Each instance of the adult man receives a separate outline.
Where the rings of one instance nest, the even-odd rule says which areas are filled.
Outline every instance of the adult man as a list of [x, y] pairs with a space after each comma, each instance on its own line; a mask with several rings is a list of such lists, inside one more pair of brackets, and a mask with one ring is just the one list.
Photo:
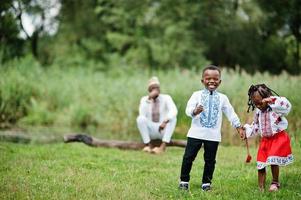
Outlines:
[[[166, 147], [166, 143], [169, 143], [175, 128], [176, 124], [177, 109], [172, 99], [169, 95], [165, 94], [160, 94], [160, 83], [157, 77], [152, 77], [148, 83], [148, 90], [149, 94], [141, 98], [139, 109], [139, 115], [137, 118], [137, 125], [141, 135], [143, 141], [145, 145], [143, 151], [151, 153], [159, 154], [165, 151]], [[163, 141], [159, 147], [153, 147], [150, 143], [151, 139], [160, 139]]]

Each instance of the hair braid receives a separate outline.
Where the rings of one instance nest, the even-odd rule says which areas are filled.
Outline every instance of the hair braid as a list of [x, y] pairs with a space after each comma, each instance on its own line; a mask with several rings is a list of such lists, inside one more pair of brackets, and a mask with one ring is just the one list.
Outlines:
[[254, 108], [255, 110], [255, 105], [253, 101], [252, 102], [252, 97], [256, 91], [257, 91], [262, 98], [266, 98], [272, 95], [273, 93], [279, 96], [276, 92], [268, 87], [264, 84], [258, 84], [256, 85], [251, 85], [248, 91], [248, 108], [247, 112], [251, 111], [250, 110], [251, 107], [253, 112]]

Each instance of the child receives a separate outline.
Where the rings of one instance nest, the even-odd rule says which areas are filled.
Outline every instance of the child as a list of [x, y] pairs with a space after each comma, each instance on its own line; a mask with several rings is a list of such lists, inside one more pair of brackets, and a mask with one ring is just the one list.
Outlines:
[[285, 117], [291, 110], [291, 103], [284, 97], [272, 96], [272, 92], [276, 93], [264, 84], [259, 84], [257, 85], [252, 85], [249, 89], [248, 94], [249, 98], [248, 105], [248, 113], [251, 106], [253, 111], [256, 106], [256, 109], [253, 122], [251, 125], [247, 124], [243, 126], [246, 130], [246, 137], [248, 138], [256, 134], [261, 134], [261, 140], [257, 155], [258, 183], [260, 191], [264, 190], [266, 175], [265, 167], [270, 164], [273, 178], [269, 191], [277, 191], [280, 186], [278, 176], [279, 178], [279, 166], [287, 165], [293, 162], [293, 156], [291, 151], [290, 140], [288, 135], [285, 130], [287, 129], [288, 123]]
[[205, 89], [193, 93], [187, 104], [186, 110], [186, 114], [192, 118], [191, 127], [187, 135], [187, 144], [183, 158], [181, 172], [179, 188], [187, 191], [189, 188], [190, 173], [193, 162], [203, 144], [204, 146], [204, 160], [205, 162], [201, 187], [203, 191], [211, 190], [211, 183], [215, 167], [216, 158], [216, 154], [221, 137], [222, 111], [227, 116], [232, 126], [236, 128], [242, 138], [244, 132], [239, 119], [228, 99], [227, 96], [216, 91], [221, 82], [221, 72], [219, 68], [210, 64], [203, 71], [201, 83], [205, 86]]

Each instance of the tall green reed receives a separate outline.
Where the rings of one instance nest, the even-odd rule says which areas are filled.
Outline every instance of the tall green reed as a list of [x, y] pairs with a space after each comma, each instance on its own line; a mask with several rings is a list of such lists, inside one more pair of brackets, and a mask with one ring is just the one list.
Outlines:
[[[155, 71], [151, 73], [141, 70], [136, 70], [126, 67], [109, 69], [104, 72], [99, 70], [97, 66], [64, 67], [55, 65], [44, 68], [28, 57], [20, 61], [15, 61], [6, 66], [1, 67], [0, 94], [0, 123], [2, 128], [12, 126], [27, 127], [54, 127], [65, 131], [67, 126], [69, 131], [86, 132], [101, 138], [128, 139], [140, 139], [136, 124], [136, 120], [140, 98], [147, 93], [146, 85], [149, 77], [155, 74], [160, 79], [162, 93], [167, 93], [172, 96], [179, 110], [175, 138], [185, 138], [191, 121], [185, 114], [186, 103], [193, 92], [204, 87], [200, 84], [201, 74], [200, 70], [186, 70], [178, 69], [166, 71]], [[222, 83], [218, 91], [226, 94], [243, 122], [251, 122], [253, 113], [247, 113], [247, 91], [250, 84], [265, 83], [282, 95], [287, 97], [293, 104], [292, 112], [288, 115], [289, 125], [289, 130], [294, 138], [298, 139], [297, 131], [301, 124], [300, 116], [301, 110], [300, 105], [301, 99], [297, 85], [301, 78], [300, 76], [292, 77], [285, 73], [278, 76], [258, 73], [252, 75], [229, 70], [222, 70]], [[240, 142], [234, 130], [225, 117], [222, 130], [224, 144], [236, 144]]]

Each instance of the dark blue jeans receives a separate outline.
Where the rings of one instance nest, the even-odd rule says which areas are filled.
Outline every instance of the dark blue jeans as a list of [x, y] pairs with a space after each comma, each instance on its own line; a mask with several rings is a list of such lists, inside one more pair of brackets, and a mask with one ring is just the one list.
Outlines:
[[181, 170], [181, 175], [180, 177], [181, 181], [189, 182], [190, 178], [190, 173], [193, 162], [197, 156], [198, 152], [204, 143], [204, 162], [205, 162], [203, 174], [202, 183], [211, 183], [212, 180], [215, 167], [216, 159], [216, 155], [218, 147], [219, 142], [203, 140], [199, 139], [191, 138], [187, 137], [187, 144], [183, 158]]

